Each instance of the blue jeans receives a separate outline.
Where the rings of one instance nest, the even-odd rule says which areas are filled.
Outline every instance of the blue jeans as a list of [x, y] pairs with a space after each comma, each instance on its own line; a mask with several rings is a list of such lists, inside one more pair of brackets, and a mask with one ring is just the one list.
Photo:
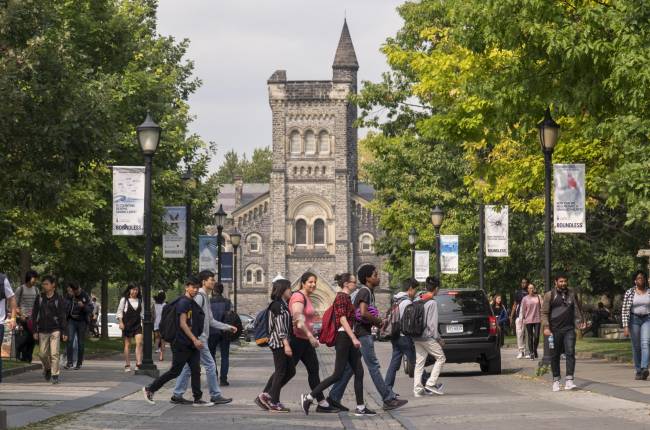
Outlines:
[[[218, 346], [220, 353], [220, 359], [221, 373], [220, 378], [222, 382], [228, 380], [229, 364], [230, 340], [226, 337], [219, 334], [215, 335], [210, 335], [208, 342], [209, 349], [212, 356], [216, 364], [216, 351]], [[217, 376], [219, 376], [219, 370], [217, 370]]]
[[414, 344], [411, 338], [407, 336], [400, 336], [396, 339], [391, 339], [392, 347], [392, 356], [385, 378], [386, 385], [392, 389], [393, 388], [397, 372], [401, 366], [403, 356], [405, 355], [411, 364], [415, 362], [415, 353]]
[[[0, 324], [0, 345], [2, 345], [4, 336], [4, 323]], [[0, 382], [2, 382], [2, 358], [0, 353]]]
[[80, 320], [68, 319], [68, 339], [66, 347], [67, 363], [69, 366], [73, 365], [73, 361], [75, 349], [74, 350], [75, 339], [77, 342], [77, 358], [76, 362], [78, 367], [82, 365], [84, 354], [84, 343], [87, 325], [85, 320]]
[[[211, 398], [216, 397], [220, 397], [222, 393], [218, 384], [216, 370], [216, 366], [209, 349], [207, 341], [203, 341], [203, 346], [200, 350], [200, 362], [205, 370], [210, 396]], [[189, 380], [191, 375], [191, 370], [189, 365], [186, 363], [179, 377], [177, 378], [175, 387], [173, 393], [174, 396], [181, 397], [187, 389]]]
[[636, 371], [638, 372], [642, 369], [648, 369], [650, 357], [650, 317], [648, 315], [641, 317], [631, 313], [629, 328], [632, 345], [634, 363]]
[[[374, 385], [384, 401], [389, 401], [395, 399], [396, 395], [392, 390], [385, 382], [381, 374], [379, 361], [377, 358], [374, 347], [374, 338], [370, 335], [358, 337], [361, 344], [361, 353]], [[330, 398], [340, 403], [349, 381], [353, 375], [353, 371], [348, 363], [340, 380], [334, 384], [329, 394]]]

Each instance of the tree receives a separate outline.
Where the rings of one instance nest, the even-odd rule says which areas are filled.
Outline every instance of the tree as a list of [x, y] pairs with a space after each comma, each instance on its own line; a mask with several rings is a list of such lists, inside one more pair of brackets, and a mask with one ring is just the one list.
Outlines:
[[233, 149], [224, 154], [224, 161], [219, 167], [216, 173], [211, 177], [210, 182], [215, 188], [222, 184], [232, 184], [236, 176], [241, 176], [245, 183], [268, 183], [270, 179], [270, 175], [272, 168], [272, 153], [270, 147], [256, 148], [249, 162], [245, 153], [240, 156]]

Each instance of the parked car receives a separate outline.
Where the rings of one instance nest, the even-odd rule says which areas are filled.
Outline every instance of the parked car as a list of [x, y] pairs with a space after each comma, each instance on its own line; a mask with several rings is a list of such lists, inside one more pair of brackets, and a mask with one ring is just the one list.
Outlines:
[[[115, 313], [107, 313], [108, 327], [108, 338], [117, 338], [122, 337], [122, 331], [120, 330], [116, 315]], [[100, 320], [99, 330], [101, 336], [101, 322]]]
[[[487, 296], [483, 290], [477, 289], [446, 289], [440, 291], [436, 299], [438, 303], [439, 319], [438, 329], [445, 343], [443, 347], [447, 363], [464, 363], [475, 362], [479, 364], [482, 372], [493, 374], [501, 374], [501, 362], [499, 338], [499, 329], [489, 304]], [[405, 371], [409, 376], [413, 377], [415, 363], [410, 362], [405, 358]], [[433, 364], [436, 360], [430, 355], [427, 360], [427, 365]]]

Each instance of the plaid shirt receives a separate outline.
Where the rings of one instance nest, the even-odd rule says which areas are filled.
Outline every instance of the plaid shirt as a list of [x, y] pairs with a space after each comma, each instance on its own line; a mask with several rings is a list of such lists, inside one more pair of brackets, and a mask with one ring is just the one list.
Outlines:
[[344, 315], [352, 328], [355, 316], [355, 310], [349, 295], [343, 292], [339, 292], [336, 296], [334, 303], [333, 303], [336, 320], [336, 329], [338, 330], [341, 326], [340, 320]]
[[622, 325], [624, 328], [629, 326], [630, 317], [634, 299], [636, 287], [632, 287], [626, 291], [623, 301], [622, 310]]

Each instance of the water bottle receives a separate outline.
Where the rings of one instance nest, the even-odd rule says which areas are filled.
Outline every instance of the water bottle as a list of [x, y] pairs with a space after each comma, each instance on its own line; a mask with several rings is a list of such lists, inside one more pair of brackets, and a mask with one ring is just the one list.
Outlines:
[[554, 349], [554, 338], [552, 333], [548, 338], [549, 349]]

